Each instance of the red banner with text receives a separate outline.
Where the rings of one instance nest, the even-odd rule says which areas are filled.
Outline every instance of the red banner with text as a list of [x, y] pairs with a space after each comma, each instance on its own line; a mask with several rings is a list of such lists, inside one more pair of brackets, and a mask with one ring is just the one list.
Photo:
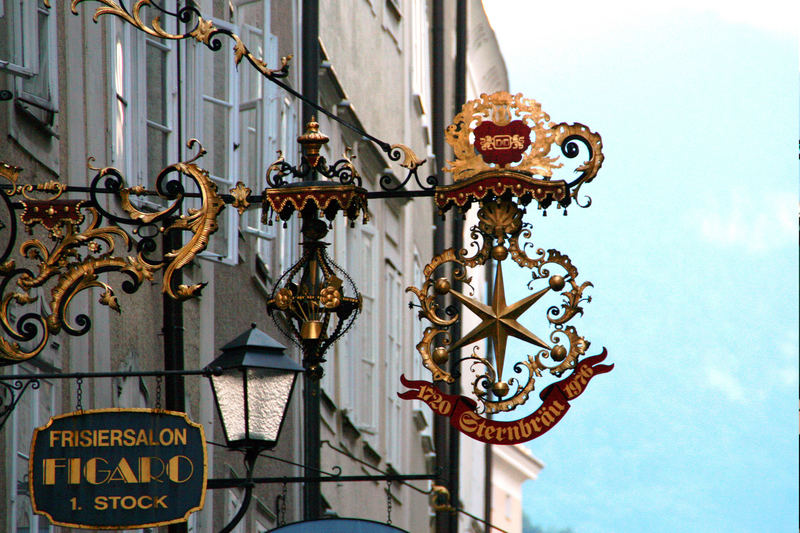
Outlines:
[[400, 398], [408, 400], [418, 399], [428, 404], [435, 413], [449, 417], [451, 424], [463, 433], [474, 439], [491, 444], [515, 444], [529, 441], [542, 435], [558, 423], [570, 407], [569, 401], [582, 394], [592, 377], [611, 371], [615, 365], [598, 364], [607, 357], [607, 352], [604, 348], [601, 354], [583, 359], [568, 377], [546, 387], [540, 394], [543, 403], [537, 410], [522, 419], [514, 421], [499, 421], [483, 418], [475, 412], [476, 402], [470, 398], [443, 393], [430, 382], [418, 380], [408, 380], [402, 374], [401, 383], [412, 390], [397, 394]]

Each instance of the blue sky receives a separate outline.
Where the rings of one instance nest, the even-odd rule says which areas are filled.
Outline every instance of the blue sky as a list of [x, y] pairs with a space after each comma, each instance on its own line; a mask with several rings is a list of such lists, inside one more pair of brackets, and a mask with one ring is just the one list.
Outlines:
[[[506, 58], [512, 91], [537, 99], [555, 122], [582, 122], [602, 135], [606, 160], [597, 178], [582, 190], [594, 200], [590, 209], [570, 208], [568, 217], [532, 214], [534, 244], [568, 253], [585, 279], [596, 285], [577, 330], [592, 342], [591, 355], [606, 346], [616, 370], [595, 379], [558, 426], [528, 446], [546, 465], [537, 480], [524, 485], [524, 507], [532, 522], [544, 528], [572, 528], [574, 533], [665, 532], [777, 532], [798, 530], [798, 44], [793, 32], [800, 17], [798, 2], [725, 2], [677, 0], [666, 6], [612, 2], [538, 2], [486, 0], [487, 10]], [[526, 277], [517, 271], [519, 287]]]

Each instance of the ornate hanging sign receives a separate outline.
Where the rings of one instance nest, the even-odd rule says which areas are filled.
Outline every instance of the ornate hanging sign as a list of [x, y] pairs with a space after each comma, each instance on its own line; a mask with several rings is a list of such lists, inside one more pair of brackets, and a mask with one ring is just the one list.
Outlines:
[[75, 412], [53, 417], [46, 426], [34, 430], [29, 465], [29, 487], [33, 510], [48, 517], [53, 524], [68, 527], [99, 529], [134, 529], [159, 526], [185, 521], [189, 515], [203, 507], [206, 487], [207, 469], [205, 437], [202, 426], [189, 420], [185, 413], [150, 409], [101, 409]]
[[[583, 208], [591, 202], [579, 203], [577, 193], [583, 184], [592, 180], [603, 162], [601, 137], [579, 124], [553, 124], [535, 101], [500, 92], [467, 102], [447, 131], [447, 139], [457, 158], [445, 170], [453, 173], [454, 184], [436, 189], [436, 201], [441, 213], [453, 207], [464, 212], [477, 202], [479, 223], [471, 228], [473, 256], [467, 249], [448, 249], [433, 258], [423, 271], [424, 281], [421, 287], [408, 287], [420, 303], [419, 317], [430, 322], [416, 348], [435, 382], [453, 383], [458, 377], [444, 367], [451, 357], [480, 340], [491, 339], [494, 358], [480, 356], [477, 346], [457, 363], [466, 363], [473, 374], [472, 397], [444, 394], [431, 382], [400, 380], [410, 390], [398, 394], [402, 399], [421, 399], [439, 414], [450, 417], [454, 426], [474, 439], [495, 444], [513, 444], [537, 438], [556, 424], [569, 409], [569, 402], [581, 394], [593, 376], [610, 371], [614, 365], [601, 365], [607, 352], [582, 359], [591, 344], [569, 322], [583, 313], [584, 291], [593, 284], [578, 281], [578, 271], [568, 256], [555, 249], [537, 249], [528, 256], [531, 243], [519, 242], [531, 238], [531, 225], [522, 219], [527, 207], [534, 200], [542, 210], [553, 204], [565, 209], [574, 200]], [[547, 385], [539, 395], [544, 404], [517, 421], [497, 421], [482, 416], [516, 409], [527, 402], [537, 379], [547, 373], [562, 380]], [[529, 272], [532, 293], [513, 303], [507, 301], [503, 267], [507, 259]], [[542, 338], [524, 326], [522, 318], [538, 302], [552, 293], [561, 294], [561, 306], [550, 305], [544, 314], [551, 333]], [[490, 260], [495, 260], [494, 281], [488, 304], [473, 297], [474, 291], [457, 290], [457, 282], [471, 288], [470, 268], [490, 267]], [[443, 309], [441, 301], [447, 295], [478, 318], [478, 324], [458, 339], [452, 339], [451, 329], [462, 321], [462, 314], [454, 305]], [[505, 364], [509, 336], [533, 346], [534, 353], [514, 358], [511, 377]], [[549, 154], [555, 144], [566, 158], [581, 161], [572, 169], [577, 175], [573, 180], [557, 179], [552, 172], [565, 166], [559, 155]]]

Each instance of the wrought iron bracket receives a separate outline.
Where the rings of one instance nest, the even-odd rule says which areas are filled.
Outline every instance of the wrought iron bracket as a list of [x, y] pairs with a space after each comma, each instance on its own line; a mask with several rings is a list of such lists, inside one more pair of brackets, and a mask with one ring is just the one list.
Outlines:
[[339, 482], [337, 483], [371, 481], [375, 482], [384, 481], [398, 482], [403, 481], [426, 480], [436, 480], [440, 478], [440, 474], [397, 474], [375, 475], [304, 476], [268, 477], [255, 477], [249, 480], [245, 478], [213, 478], [207, 480], [207, 490], [246, 487], [248, 483], [257, 484], [262, 484], [326, 482]]
[[196, 370], [148, 371], [106, 372], [43, 373], [37, 374], [20, 374], [0, 375], [0, 431], [28, 388], [35, 390], [39, 388], [41, 380], [87, 379], [100, 378], [133, 377], [154, 377], [200, 375], [206, 376], [217, 375], [222, 371], [215, 368]]
[[28, 388], [38, 389], [40, 385], [39, 379], [30, 379], [26, 380], [18, 379], [13, 379], [11, 383], [6, 383], [5, 380], [0, 380], [0, 410], [0, 431]]

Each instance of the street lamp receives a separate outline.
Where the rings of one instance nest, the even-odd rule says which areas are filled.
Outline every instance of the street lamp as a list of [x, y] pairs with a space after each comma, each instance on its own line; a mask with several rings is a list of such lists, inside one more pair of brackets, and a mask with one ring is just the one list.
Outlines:
[[284, 354], [285, 347], [253, 326], [223, 347], [221, 355], [207, 366], [215, 399], [228, 447], [239, 449], [257, 448], [261, 450], [275, 448], [291, 395], [298, 375], [304, 368]]
[[252, 325], [250, 329], [222, 347], [222, 354], [207, 366], [216, 404], [228, 447], [245, 451], [246, 474], [245, 493], [241, 507], [231, 521], [220, 533], [229, 533], [244, 516], [251, 500], [253, 485], [252, 481], [254, 466], [260, 452], [275, 447], [285, 418], [286, 411], [297, 377], [305, 369], [284, 354], [285, 347]]

